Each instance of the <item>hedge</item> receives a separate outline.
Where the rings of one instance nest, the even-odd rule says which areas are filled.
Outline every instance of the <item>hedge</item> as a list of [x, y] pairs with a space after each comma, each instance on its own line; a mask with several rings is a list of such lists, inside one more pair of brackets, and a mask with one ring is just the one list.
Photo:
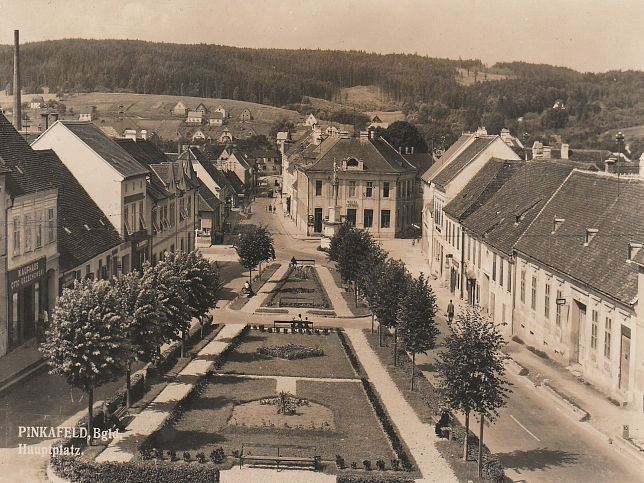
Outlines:
[[336, 482], [339, 483], [412, 483], [416, 480], [402, 475], [395, 475], [373, 471], [369, 474], [347, 473], [341, 473], [337, 475]]
[[50, 464], [56, 475], [75, 483], [112, 483], [117, 482], [140, 483], [150, 483], [160, 481], [171, 483], [219, 483], [219, 470], [211, 463], [192, 463], [188, 464], [153, 461], [110, 462], [100, 463], [93, 461], [88, 461], [72, 456], [59, 456], [51, 458]]
[[357, 358], [351, 347], [349, 345], [343, 332], [341, 330], [337, 332], [338, 337], [349, 360], [356, 373], [360, 375], [360, 366]]
[[411, 471], [413, 466], [402, 443], [399, 438], [397, 433], [378, 397], [367, 379], [363, 377], [361, 381], [368, 398], [370, 401], [380, 421], [385, 432], [389, 438], [393, 448], [400, 462], [402, 469], [406, 471]]

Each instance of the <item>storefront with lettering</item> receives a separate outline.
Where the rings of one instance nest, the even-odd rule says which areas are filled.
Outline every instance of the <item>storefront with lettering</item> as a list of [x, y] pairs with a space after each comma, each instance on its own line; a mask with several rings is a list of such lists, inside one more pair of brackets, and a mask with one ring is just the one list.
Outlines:
[[38, 336], [42, 329], [44, 311], [49, 312], [48, 301], [48, 285], [47, 280], [48, 276], [46, 258], [43, 257], [7, 272], [8, 308], [8, 349], [11, 350]]

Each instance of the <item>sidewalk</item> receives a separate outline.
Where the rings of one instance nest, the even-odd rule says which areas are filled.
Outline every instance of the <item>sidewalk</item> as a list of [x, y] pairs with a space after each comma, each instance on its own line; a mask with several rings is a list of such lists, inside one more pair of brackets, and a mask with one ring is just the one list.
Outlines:
[[213, 368], [218, 356], [228, 348], [234, 338], [238, 336], [244, 329], [245, 325], [225, 325], [213, 340], [202, 349], [199, 353], [179, 374], [150, 404], [129, 423], [123, 435], [112, 440], [104, 451], [96, 457], [97, 462], [113, 461], [118, 462], [130, 461], [135, 455], [141, 443], [152, 433], [160, 428], [171, 415], [177, 404], [185, 398], [204, 375]]
[[[629, 445], [621, 438], [623, 425], [629, 425], [630, 438], [639, 445], [644, 447], [644, 414], [629, 407], [619, 407], [610, 402], [605, 395], [595, 388], [580, 381], [565, 368], [552, 361], [543, 359], [530, 351], [524, 346], [509, 339], [506, 350], [511, 359], [529, 371], [528, 376], [533, 383], [539, 385], [545, 382], [556, 391], [551, 396], [559, 399], [565, 404], [570, 404], [555, 393], [563, 394], [583, 410], [589, 413], [588, 424], [608, 440]], [[422, 271], [426, 275], [430, 273], [428, 261], [424, 258], [419, 243], [412, 246], [410, 240], [395, 239], [382, 241], [383, 248], [389, 251], [390, 258], [399, 258], [406, 264], [411, 273], [416, 275]], [[439, 282], [430, 277], [430, 284], [435, 294], [441, 320], [445, 317], [447, 304], [452, 300], [457, 311], [467, 303], [460, 299], [458, 293], [451, 293], [448, 288], [440, 286]]]
[[435, 447], [437, 439], [432, 425], [422, 423], [412, 408], [404, 398], [374, 352], [370, 347], [361, 329], [347, 329], [346, 333], [349, 338], [370, 382], [378, 393], [389, 415], [409, 449], [423, 477], [421, 481], [434, 482], [454, 482], [458, 481], [452, 470]]
[[342, 295], [342, 290], [338, 287], [333, 279], [333, 277], [328, 268], [323, 266], [317, 266], [316, 269], [322, 283], [326, 290], [335, 312], [338, 317], [353, 317], [353, 314], [349, 308], [346, 301]]
[[0, 393], [44, 366], [46, 363], [38, 349], [38, 344], [34, 338], [23, 345], [19, 347], [0, 358]]
[[281, 263], [281, 265], [263, 285], [256, 295], [252, 296], [248, 301], [240, 310], [247, 313], [254, 313], [259, 308], [276, 286], [282, 279], [290, 267], [287, 261], [275, 261], [272, 263]]
[[630, 407], [619, 407], [610, 402], [606, 396], [592, 386], [582, 383], [565, 368], [558, 365], [554, 362], [543, 359], [516, 342], [510, 341], [506, 347], [506, 351], [513, 360], [529, 371], [528, 378], [537, 385], [546, 382], [559, 392], [565, 395], [577, 405], [590, 414], [588, 423], [608, 438], [615, 439], [621, 437], [623, 425], [628, 425], [631, 438], [641, 446], [644, 444], [644, 415]]

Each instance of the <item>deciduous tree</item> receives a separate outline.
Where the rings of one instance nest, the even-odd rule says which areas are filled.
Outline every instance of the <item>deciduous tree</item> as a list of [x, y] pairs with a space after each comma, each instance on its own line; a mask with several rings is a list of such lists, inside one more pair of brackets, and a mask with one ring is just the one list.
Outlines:
[[76, 283], [73, 288], [65, 289], [57, 302], [45, 331], [45, 337], [40, 347], [51, 369], [50, 373], [63, 376], [69, 385], [83, 390], [88, 395], [88, 440], [91, 445], [93, 430], [92, 425], [93, 415], [94, 389], [114, 379], [123, 373], [129, 350], [121, 304], [117, 293], [108, 281], [99, 281], [86, 280]]
[[240, 259], [240, 263], [244, 268], [249, 269], [249, 280], [252, 284], [252, 269], [262, 262], [275, 259], [275, 254], [274, 243], [271, 235], [266, 226], [260, 225], [240, 234], [233, 245]]
[[398, 331], [403, 349], [412, 354], [411, 375], [411, 389], [414, 390], [415, 362], [415, 355], [419, 353], [424, 354], [435, 347], [435, 343], [438, 332], [434, 319], [437, 307], [435, 297], [427, 279], [422, 274], [417, 278], [410, 278], [398, 302]]
[[504, 379], [505, 371], [503, 363], [506, 356], [502, 353], [501, 349], [505, 342], [492, 321], [481, 313], [477, 307], [468, 307], [458, 313], [450, 327], [451, 331], [444, 344], [446, 350], [440, 355], [439, 370], [441, 378], [441, 387], [452, 409], [462, 412], [465, 416], [466, 434], [464, 444], [464, 459], [467, 459], [469, 426], [469, 416], [471, 412], [478, 412], [480, 416], [479, 459], [479, 476], [481, 473], [484, 418], [493, 421], [498, 415], [497, 409], [503, 407], [510, 392], [509, 383]]

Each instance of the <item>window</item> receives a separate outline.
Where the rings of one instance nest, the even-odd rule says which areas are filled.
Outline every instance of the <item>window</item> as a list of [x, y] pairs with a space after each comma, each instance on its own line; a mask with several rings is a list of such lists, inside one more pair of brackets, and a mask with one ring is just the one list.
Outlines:
[[481, 251], [482, 245], [479, 241], [478, 246], [478, 267], [481, 268]]
[[169, 223], [172, 228], [175, 224], [175, 204], [176, 203], [172, 202], [169, 207]]
[[125, 230], [124, 230], [127, 235], [128, 235], [132, 234], [132, 231], [130, 227], [129, 220], [129, 209], [127, 205], [125, 205], [124, 208], [123, 214], [123, 218]]
[[373, 226], [373, 210], [371, 209], [365, 209], [364, 212], [364, 228], [368, 228]]
[[20, 222], [18, 217], [14, 217], [13, 222], [13, 255], [19, 255], [21, 249], [20, 226]]
[[390, 210], [381, 210], [381, 228], [389, 228], [390, 226]]
[[492, 275], [492, 280], [495, 281], [496, 281], [497, 268], [497, 258], [496, 254], [493, 254], [493, 258]]
[[504, 262], [502, 257], [500, 255], [499, 257], [499, 284], [502, 288], [503, 287], [504, 279]]
[[356, 181], [349, 181], [349, 192], [348, 196], [351, 197], [355, 197], [356, 195]]
[[550, 285], [548, 282], [545, 286], [544, 301], [544, 314], [547, 319], [551, 318], [550, 317]]
[[373, 182], [369, 181], [366, 184], [366, 189], [365, 196], [369, 198], [373, 196]]
[[520, 299], [522, 303], [525, 303], [525, 274], [526, 276], [525, 269], [521, 271], [520, 291]]
[[35, 232], [36, 232], [35, 241], [35, 248], [39, 248], [42, 247], [42, 211], [39, 210], [36, 215]]
[[382, 197], [385, 198], [389, 198], [390, 184], [389, 182], [383, 182]]
[[[558, 303], [556, 305], [556, 325], [559, 326], [561, 325], [561, 317], [562, 307], [563, 306]], [[562, 294], [561, 290], [557, 290], [557, 299], [561, 299], [562, 298]]]
[[137, 209], [137, 205], [138, 204], [134, 203], [131, 206], [131, 221], [130, 225], [133, 231], [137, 231], [138, 224]]
[[187, 213], [188, 217], [192, 216], [192, 201], [191, 196], [188, 196], [187, 203]]
[[456, 248], [459, 249], [460, 249], [460, 229], [457, 225], [456, 230]]
[[531, 290], [531, 309], [534, 310], [536, 309], [536, 300], [537, 282], [537, 278], [534, 274], [532, 277]]
[[612, 319], [606, 316], [605, 322], [605, 326], [604, 349], [604, 356], [609, 359], [611, 355], [611, 335], [612, 323]]
[[55, 240], [54, 221], [54, 210], [53, 208], [49, 208], [47, 214], [47, 243], [51, 243]]
[[512, 266], [509, 262], [507, 266], [508, 267], [507, 272], [507, 284], [506, 286], [507, 292], [511, 292], [512, 278]]
[[322, 181], [320, 180], [316, 180], [315, 183], [315, 196], [321, 196], [322, 194]]
[[33, 249], [32, 244], [32, 219], [31, 214], [24, 214], [24, 231], [25, 251], [30, 251]]
[[142, 230], [146, 230], [147, 228], [145, 221], [144, 211], [143, 206], [143, 201], [139, 202], [139, 229]]
[[591, 324], [591, 339], [590, 343], [591, 349], [596, 350], [597, 346], [598, 319], [598, 312], [595, 310], [592, 311]]
[[179, 201], [179, 220], [180, 222], [184, 220], [185, 214], [185, 202], [184, 198], [181, 198]]

